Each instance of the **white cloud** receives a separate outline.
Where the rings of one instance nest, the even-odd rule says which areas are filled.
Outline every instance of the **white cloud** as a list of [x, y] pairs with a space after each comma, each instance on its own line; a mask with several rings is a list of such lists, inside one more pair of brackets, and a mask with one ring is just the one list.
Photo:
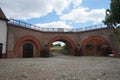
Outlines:
[[81, 23], [85, 23], [89, 21], [92, 21], [94, 23], [100, 22], [104, 19], [105, 13], [105, 9], [94, 9], [90, 11], [89, 8], [80, 7], [75, 9], [74, 9], [69, 13], [65, 14], [60, 17], [60, 19], [65, 21], [66, 20], [75, 21], [73, 22], [79, 23], [77, 22]]
[[62, 12], [64, 9], [69, 7], [72, 2], [74, 2], [74, 5], [78, 6], [78, 4], [83, 0], [34, 0], [36, 1], [32, 0], [11, 0], [13, 1], [7, 0], [1, 0], [0, 3], [0, 7], [2, 8], [5, 13], [7, 17], [18, 19], [25, 19], [36, 18], [47, 15], [49, 13], [53, 11], [54, 10], [58, 15], [62, 14]]
[[78, 7], [81, 3], [82, 5], [82, 0], [73, 0], [74, 8]]
[[[21, 19], [27, 20], [28, 19], [37, 18], [47, 15], [47, 14], [53, 12], [51, 11], [55, 11], [58, 16], [59, 14], [61, 21], [53, 22], [44, 24], [40, 24], [40, 26], [48, 27], [52, 27], [48, 25], [52, 25], [58, 28], [62, 28], [67, 27], [67, 28], [72, 27], [68, 25], [64, 22], [67, 20], [69, 20], [72, 26], [71, 20], [72, 21], [78, 23], [86, 23], [90, 21], [92, 21], [94, 23], [101, 22], [102, 19], [103, 21], [105, 14], [105, 9], [97, 9], [89, 10], [89, 8], [80, 7], [82, 3], [82, 0], [34, 0], [36, 1], [32, 0], [11, 0], [13, 1], [7, 0], [1, 0], [0, 2], [0, 6], [3, 10], [5, 13], [5, 14], [8, 18]], [[64, 14], [62, 12], [67, 9], [71, 9], [71, 4], [73, 4], [73, 9], [68, 11], [72, 11], [71, 12]]]
[[44, 1], [40, 0], [32, 1], [34, 0], [28, 1], [30, 0], [12, 0], [10, 3], [10, 0], [1, 0], [0, 3], [1, 6], [7, 17], [11, 17], [17, 19], [24, 19], [35, 18], [46, 15], [47, 13], [51, 12], [53, 8], [51, 8], [51, 5], [45, 0]]
[[62, 46], [66, 45], [64, 44], [66, 43], [59, 41], [54, 42], [52, 43], [53, 45], [60, 44]]
[[63, 32], [64, 31], [65, 32], [73, 30], [71, 29], [73, 28], [65, 23], [66, 22], [61, 21], [57, 21], [55, 22], [48, 23], [40, 24], [36, 24], [36, 26], [40, 26], [40, 28], [38, 27], [35, 29], [40, 29], [42, 31], [56, 31]]
[[35, 24], [38, 26], [45, 28], [73, 28], [65, 23], [66, 22], [61, 21], [57, 21], [55, 22], [48, 23], [42, 24]]

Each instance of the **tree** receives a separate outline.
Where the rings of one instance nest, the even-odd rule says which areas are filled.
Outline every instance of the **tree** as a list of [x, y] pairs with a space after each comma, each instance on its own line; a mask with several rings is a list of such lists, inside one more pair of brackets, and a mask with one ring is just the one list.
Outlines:
[[111, 0], [110, 9], [111, 7], [112, 16], [116, 24], [119, 24], [120, 22], [120, 0]]
[[103, 21], [105, 25], [110, 26], [111, 26], [115, 23], [114, 22], [112, 18], [112, 15], [110, 9], [107, 9], [106, 12], [106, 16], [104, 21]]
[[110, 26], [117, 26], [115, 25], [120, 24], [120, 0], [111, 0], [110, 9], [107, 9], [106, 12], [106, 16], [104, 21], [103, 21], [105, 25]]
[[67, 55], [69, 55], [69, 46], [68, 45], [64, 45], [62, 49], [61, 48], [60, 53]]

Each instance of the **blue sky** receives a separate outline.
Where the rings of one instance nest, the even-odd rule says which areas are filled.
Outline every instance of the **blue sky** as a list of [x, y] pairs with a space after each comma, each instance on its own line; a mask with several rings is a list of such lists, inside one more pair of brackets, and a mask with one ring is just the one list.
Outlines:
[[5, 14], [8, 18], [12, 18], [24, 21], [28, 23], [34, 24], [42, 27], [61, 28], [80, 28], [86, 26], [90, 26], [96, 24], [100, 24], [104, 18], [105, 16], [105, 10], [109, 8], [110, 0], [33, 0], [12, 0], [12, 2], [9, 1], [11, 0], [1, 0], [0, 2], [0, 6], [4, 12]]
[[[90, 26], [96, 24], [101, 24], [103, 19], [104, 19], [105, 15], [105, 10], [109, 8], [110, 0], [11, 0], [13, 1], [7, 0], [0, 0], [0, 6], [4, 12], [5, 14], [8, 18], [12, 18], [24, 21], [28, 23], [37, 25], [41, 27], [48, 28], [81, 28], [81, 27], [83, 28], [87, 26]], [[53, 44], [60, 43], [62, 44], [60, 45], [64, 45], [65, 44], [60, 42], [56, 42]]]

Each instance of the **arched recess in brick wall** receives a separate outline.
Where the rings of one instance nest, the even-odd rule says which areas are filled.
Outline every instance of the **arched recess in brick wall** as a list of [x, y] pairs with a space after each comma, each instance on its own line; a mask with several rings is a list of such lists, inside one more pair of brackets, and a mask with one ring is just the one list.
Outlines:
[[106, 41], [103, 37], [97, 36], [93, 36], [89, 37], [82, 42], [82, 49], [81, 47], [82, 51], [82, 55], [87, 56], [107, 56], [108, 53], [111, 49], [111, 47], [107, 40]]
[[70, 55], [74, 55], [75, 53], [75, 48], [76, 48], [75, 44], [69, 37], [63, 36], [57, 36], [55, 37], [49, 41], [47, 45], [49, 50], [50, 50], [50, 48], [53, 42], [57, 41], [61, 41], [67, 44], [68, 46], [69, 44], [70, 50]]
[[[16, 42], [14, 49], [14, 53], [19, 56], [19, 55], [23, 55], [23, 51], [21, 51], [21, 54], [19, 51], [21, 47], [24, 48], [22, 47], [25, 43], [29, 43], [35, 46], [36, 50], [36, 54], [38, 55], [38, 53], [40, 57], [40, 52], [41, 46], [38, 40], [32, 36], [25, 36], [21, 38]], [[35, 57], [34, 55], [33, 57]], [[37, 56], [36, 55], [36, 57], [37, 57]]]

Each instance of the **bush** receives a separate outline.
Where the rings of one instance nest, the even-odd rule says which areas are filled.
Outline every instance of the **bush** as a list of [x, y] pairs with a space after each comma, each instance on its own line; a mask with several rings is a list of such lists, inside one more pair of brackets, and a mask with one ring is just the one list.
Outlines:
[[64, 45], [62, 50], [59, 51], [59, 53], [61, 53], [65, 55], [69, 55], [69, 47], [66, 45]]

